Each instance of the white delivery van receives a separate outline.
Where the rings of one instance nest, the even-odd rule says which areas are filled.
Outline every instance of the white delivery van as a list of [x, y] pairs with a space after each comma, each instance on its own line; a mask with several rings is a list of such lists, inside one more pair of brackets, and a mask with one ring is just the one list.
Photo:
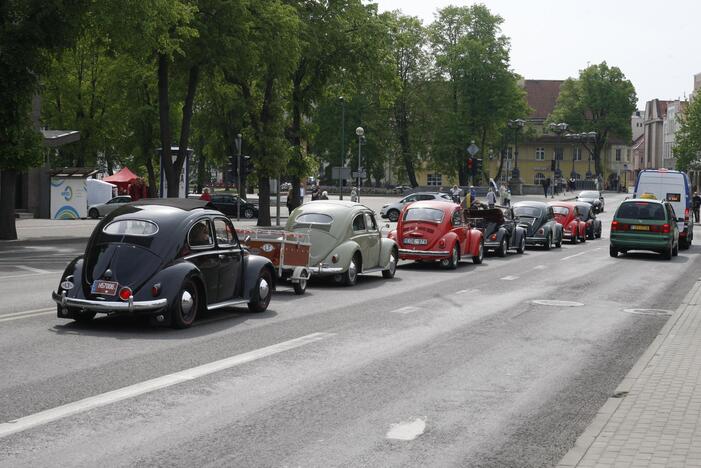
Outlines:
[[646, 169], [639, 172], [636, 182], [634, 193], [635, 198], [655, 198], [659, 200], [666, 200], [670, 202], [674, 209], [678, 224], [679, 232], [679, 248], [688, 249], [692, 242], [693, 236], [692, 197], [690, 180], [687, 174], [681, 171], [662, 169]]

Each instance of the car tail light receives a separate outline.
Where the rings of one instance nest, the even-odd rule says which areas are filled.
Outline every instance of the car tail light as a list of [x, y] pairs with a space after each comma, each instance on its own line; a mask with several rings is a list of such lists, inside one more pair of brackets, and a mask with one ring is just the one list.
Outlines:
[[544, 235], [544, 228], [540, 228], [537, 232], [537, 235]]
[[667, 234], [671, 232], [671, 227], [668, 223], [663, 225], [651, 225], [649, 230], [651, 231], [649, 232], [662, 233]]
[[497, 234], [495, 233], [496, 234], [492, 234], [490, 237], [491, 240], [497, 240]]
[[666, 223], [662, 226], [661, 232], [664, 233], [670, 233], [670, 225]]
[[161, 284], [159, 283], [155, 284], [154, 284], [151, 289], [151, 293], [153, 297], [157, 297], [160, 293], [161, 288]]
[[128, 287], [123, 287], [119, 292], [119, 296], [123, 301], [127, 301], [131, 296], [132, 298], [132, 290]]
[[441, 239], [439, 242], [439, 247], [441, 248], [445, 248], [446, 244], [444, 239]]
[[334, 254], [331, 259], [332, 263], [337, 263], [339, 259], [338, 254]]
[[684, 216], [684, 220], [687, 224], [689, 221], [689, 216], [690, 214], [688, 206], [687, 208], [685, 208]]

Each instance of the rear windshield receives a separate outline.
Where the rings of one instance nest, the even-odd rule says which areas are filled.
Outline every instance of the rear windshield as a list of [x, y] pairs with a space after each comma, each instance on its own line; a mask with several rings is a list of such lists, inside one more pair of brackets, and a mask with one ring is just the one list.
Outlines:
[[330, 224], [333, 222], [333, 218], [329, 215], [316, 213], [303, 213], [296, 218], [295, 222], [303, 224]]
[[138, 236], [152, 236], [158, 232], [158, 226], [154, 223], [150, 221], [140, 220], [120, 220], [118, 221], [114, 221], [103, 228], [103, 233], [113, 235]]
[[426, 221], [439, 223], [442, 222], [444, 214], [443, 210], [440, 210], [432, 208], [410, 208], [405, 212], [404, 217], [404, 221]]
[[541, 209], [537, 208], [524, 206], [525, 207], [515, 207], [514, 212], [515, 216], [520, 217], [528, 217], [537, 218], [541, 216]]
[[580, 198], [599, 198], [599, 193], [595, 191], [581, 191], [579, 195]]
[[658, 203], [640, 202], [629, 202], [627, 203], [623, 203], [619, 208], [616, 214], [616, 218], [648, 220], [666, 220], [665, 211], [663, 205]]
[[567, 216], [569, 213], [569, 209], [564, 207], [557, 206], [553, 206], [553, 210], [554, 214], [559, 215]]

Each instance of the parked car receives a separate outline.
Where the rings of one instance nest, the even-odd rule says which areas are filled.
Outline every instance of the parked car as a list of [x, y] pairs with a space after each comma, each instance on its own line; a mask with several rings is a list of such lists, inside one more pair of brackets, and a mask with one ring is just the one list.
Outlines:
[[[238, 199], [238, 195], [228, 194], [212, 194], [211, 197], [212, 198], [211, 202], [214, 208], [231, 217], [237, 217]], [[241, 217], [249, 219], [258, 217], [258, 207], [251, 203], [241, 198], [240, 207]]]
[[476, 227], [483, 232], [485, 249], [495, 251], [498, 256], [505, 257], [509, 249], [514, 249], [520, 254], [524, 253], [526, 245], [526, 229], [517, 225], [512, 207], [497, 207], [490, 209], [465, 209], [465, 215], [468, 219], [473, 219], [477, 220]]
[[581, 218], [586, 224], [587, 239], [599, 239], [602, 235], [602, 225], [601, 220], [598, 219], [591, 205], [585, 202], [575, 202], [581, 214]]
[[603, 195], [600, 191], [592, 190], [586, 190], [580, 192], [577, 197], [575, 201], [581, 202], [585, 202], [591, 204], [593, 208], [595, 213], [599, 213], [604, 212], [605, 202]]
[[553, 244], [557, 248], [561, 247], [563, 236], [563, 226], [556, 221], [552, 207], [543, 202], [535, 201], [524, 201], [513, 204], [513, 211], [518, 225], [526, 229], [526, 246], [541, 245], [548, 251]]
[[665, 259], [670, 260], [674, 256], [678, 255], [679, 243], [679, 230], [674, 210], [670, 202], [648, 199], [629, 199], [619, 205], [611, 225], [610, 252], [610, 257], [617, 257], [619, 252], [624, 254], [631, 250], [648, 250], [661, 253]]
[[88, 216], [93, 219], [97, 219], [103, 216], [105, 216], [124, 205], [131, 202], [132, 200], [131, 196], [127, 195], [124, 195], [115, 197], [104, 203], [92, 205], [88, 208]]
[[309, 234], [311, 245], [310, 270], [313, 276], [334, 276], [337, 281], [349, 286], [356, 284], [358, 274], [381, 272], [384, 278], [394, 278], [398, 257], [398, 248], [394, 240], [383, 238], [375, 218], [374, 212], [365, 206], [355, 202], [343, 201], [317, 200], [300, 205], [289, 215], [285, 230], [297, 233]]
[[586, 222], [582, 219], [582, 215], [576, 203], [558, 201], [549, 203], [553, 210], [556, 221], [563, 226], [563, 239], [569, 239], [571, 243], [576, 244], [579, 242], [585, 242], [587, 237], [587, 230]]
[[407, 185], [398, 185], [392, 188], [392, 192], [398, 194], [402, 194], [412, 189], [412, 187]]
[[449, 194], [437, 192], [418, 192], [409, 195], [394, 203], [383, 205], [380, 212], [380, 216], [383, 218], [388, 218], [390, 221], [395, 222], [399, 219], [400, 212], [408, 203], [412, 203], [418, 201], [433, 200], [446, 201], [452, 203], [453, 202]]
[[396, 230], [390, 232], [389, 237], [397, 242], [399, 249], [399, 258], [403, 260], [432, 261], [438, 260], [444, 268], [455, 269], [462, 258], [472, 258], [473, 263], [478, 264], [482, 263], [484, 251], [483, 235], [481, 231], [472, 227], [466, 222], [462, 208], [457, 204], [444, 202], [436, 200], [419, 201], [406, 206], [401, 213]]
[[693, 242], [694, 223], [692, 213], [692, 201], [691, 184], [687, 174], [676, 170], [658, 169], [645, 169], [638, 174], [634, 191], [634, 198], [649, 198], [653, 195], [656, 200], [665, 200], [671, 204], [677, 216], [677, 223], [680, 237], [679, 248], [688, 249]]
[[168, 324], [176, 328], [191, 327], [198, 313], [245, 303], [252, 312], [266, 311], [275, 285], [275, 273], [270, 260], [250, 253], [241, 246], [231, 221], [207, 202], [189, 199], [147, 199], [128, 204], [110, 214], [97, 224], [83, 254], [68, 264], [52, 297], [57, 304], [58, 317], [83, 321], [93, 319], [97, 313], [149, 316], [156, 322]]

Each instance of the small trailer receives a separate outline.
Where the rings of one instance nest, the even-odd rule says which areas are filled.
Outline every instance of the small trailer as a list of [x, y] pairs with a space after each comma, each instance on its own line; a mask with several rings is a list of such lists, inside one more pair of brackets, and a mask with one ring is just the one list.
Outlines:
[[260, 255], [270, 259], [276, 270], [278, 278], [292, 283], [295, 294], [301, 295], [305, 292], [308, 280], [311, 276], [309, 268], [311, 246], [309, 234], [301, 233], [295, 233], [279, 229], [258, 229], [236, 229], [239, 238], [244, 246], [253, 254]]

